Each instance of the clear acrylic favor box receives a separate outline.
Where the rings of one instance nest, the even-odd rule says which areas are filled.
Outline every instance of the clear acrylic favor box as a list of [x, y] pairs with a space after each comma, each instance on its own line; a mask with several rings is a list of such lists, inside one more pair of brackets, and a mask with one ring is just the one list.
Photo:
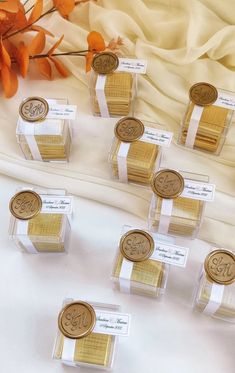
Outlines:
[[53, 358], [67, 365], [75, 367], [82, 367], [106, 370], [110, 371], [113, 367], [116, 350], [119, 334], [128, 335], [129, 331], [129, 321], [130, 315], [120, 313], [120, 306], [102, 303], [92, 302], [77, 301], [71, 298], [66, 298], [63, 304], [63, 307], [59, 314], [58, 321], [58, 329], [53, 352]]
[[90, 76], [89, 86], [91, 103], [91, 108], [93, 115], [104, 117], [118, 117], [122, 116], [133, 115], [134, 111], [134, 107], [137, 91], [137, 74], [126, 71], [117, 71], [118, 57], [112, 53], [106, 52], [101, 54], [102, 56], [97, 55], [97, 62], [95, 56], [93, 66]]
[[138, 183], [146, 185], [150, 184], [153, 174], [159, 169], [163, 146], [167, 147], [171, 145], [172, 133], [164, 130], [161, 125], [144, 120], [140, 120], [134, 117], [123, 117], [116, 123], [114, 131], [114, 136], [109, 154], [108, 160], [110, 167], [112, 176], [120, 181], [125, 183], [129, 182]]
[[230, 251], [222, 249], [216, 249], [209, 254], [205, 260], [205, 262], [200, 274], [195, 291], [194, 302], [194, 310], [195, 310], [205, 315], [235, 323], [235, 255]]
[[123, 233], [120, 240], [113, 267], [111, 278], [114, 289], [129, 294], [133, 294], [157, 298], [164, 294], [166, 288], [169, 271], [169, 265], [155, 259], [150, 256], [154, 249], [155, 241], [156, 241], [168, 244], [173, 242], [171, 237], [157, 235], [141, 229], [136, 229], [127, 225], [123, 227]]
[[67, 251], [69, 243], [70, 233], [70, 217], [72, 213], [72, 197], [67, 195], [66, 190], [53, 189], [31, 188], [21, 188], [12, 198], [9, 205], [11, 215], [9, 229], [9, 235], [19, 249], [25, 252], [34, 254], [41, 253], [59, 253]]
[[17, 141], [24, 155], [27, 160], [33, 160], [49, 162], [65, 162], [69, 161], [70, 152], [72, 139], [70, 121], [69, 119], [61, 119], [66, 117], [70, 118], [70, 106], [67, 99], [44, 99], [40, 97], [30, 97], [22, 101], [19, 110], [20, 115], [17, 123], [16, 134]]
[[179, 133], [178, 142], [179, 144], [189, 148], [210, 153], [212, 154], [219, 155], [225, 142], [228, 131], [233, 119], [235, 104], [235, 93], [221, 89], [217, 89], [208, 83], [198, 83], [190, 88], [190, 98]]
[[201, 175], [189, 172], [172, 170], [173, 169], [162, 169], [153, 176], [151, 185], [153, 192], [149, 210], [148, 225], [150, 231], [155, 231], [161, 234], [168, 234], [174, 236], [182, 236], [190, 238], [196, 238], [202, 222], [205, 208], [206, 200], [213, 200], [214, 196], [214, 185], [209, 184], [209, 177], [205, 175]]

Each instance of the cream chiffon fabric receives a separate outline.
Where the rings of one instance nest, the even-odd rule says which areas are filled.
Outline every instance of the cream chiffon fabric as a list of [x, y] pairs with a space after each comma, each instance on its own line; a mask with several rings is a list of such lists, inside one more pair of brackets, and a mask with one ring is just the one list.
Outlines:
[[[148, 59], [148, 67], [147, 76], [140, 76], [137, 109], [137, 117], [161, 123], [174, 132], [176, 137], [187, 100], [188, 89], [194, 83], [200, 81], [208, 81], [219, 87], [235, 91], [235, 8], [234, 0], [144, 0], [100, 0], [76, 7], [68, 22], [55, 13], [42, 23], [58, 37], [64, 33], [65, 38], [60, 50], [77, 50], [86, 48], [86, 35], [91, 30], [100, 31], [107, 41], [114, 37], [120, 36], [124, 38], [126, 54]], [[0, 172], [26, 182], [48, 187], [64, 187], [71, 193], [126, 210], [141, 217], [146, 220], [151, 193], [148, 189], [119, 183], [111, 179], [107, 162], [108, 153], [111, 142], [115, 120], [104, 120], [90, 116], [88, 89], [88, 78], [84, 71], [84, 59], [77, 57], [63, 59], [73, 74], [68, 80], [57, 79], [52, 82], [40, 80], [33, 70], [27, 79], [21, 82], [17, 96], [9, 100], [1, 99], [0, 103], [1, 123]], [[80, 114], [78, 122], [74, 124], [74, 141], [70, 164], [53, 164], [25, 161], [16, 143], [15, 134], [18, 106], [22, 98], [34, 94], [46, 97], [68, 97], [70, 102], [78, 105]], [[209, 175], [211, 182], [216, 183], [217, 189], [215, 201], [207, 204], [205, 218], [199, 235], [201, 239], [212, 242], [216, 245], [235, 249], [235, 124], [230, 131], [221, 156], [217, 157], [180, 148], [175, 144], [164, 156], [164, 162], [168, 166]], [[48, 38], [48, 47], [53, 43], [53, 39]]]

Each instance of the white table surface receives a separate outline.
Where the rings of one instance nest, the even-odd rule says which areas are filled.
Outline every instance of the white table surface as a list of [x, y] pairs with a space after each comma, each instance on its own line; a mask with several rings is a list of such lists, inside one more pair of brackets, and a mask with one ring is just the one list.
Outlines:
[[[193, 292], [201, 262], [209, 249], [209, 245], [198, 240], [189, 242], [190, 250], [187, 268], [183, 269], [175, 267], [171, 269], [166, 293], [160, 301], [138, 296], [122, 294], [111, 289], [110, 274], [117, 244], [123, 224], [144, 226], [145, 222], [123, 211], [80, 198], [75, 198], [71, 246], [68, 254], [62, 255], [33, 255], [21, 253], [8, 238], [8, 225], [9, 221], [8, 202], [17, 187], [21, 185], [18, 181], [1, 176], [0, 181], [1, 208], [0, 245], [1, 254], [0, 269], [1, 276], [0, 289], [0, 339], [1, 363], [0, 373], [48, 373], [75, 372], [75, 368], [64, 366], [57, 361], [52, 361], [51, 356], [56, 330], [57, 315], [64, 297], [70, 292], [76, 294], [78, 298], [120, 304], [123, 311], [132, 314], [131, 335], [127, 338], [120, 338], [114, 369], [114, 373], [135, 373], [139, 372], [150, 373], [234, 373], [234, 354], [235, 328], [232, 324], [212, 319], [193, 312], [190, 306]], [[93, 372], [89, 369], [80, 369], [79, 372]]]

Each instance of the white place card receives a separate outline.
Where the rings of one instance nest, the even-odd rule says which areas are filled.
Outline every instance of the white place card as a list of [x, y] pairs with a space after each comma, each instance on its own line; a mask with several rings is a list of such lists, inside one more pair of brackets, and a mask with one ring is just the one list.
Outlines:
[[129, 334], [131, 316], [132, 315], [128, 314], [113, 312], [107, 312], [95, 310], [96, 314], [96, 322], [95, 327], [93, 330], [93, 332], [112, 335], [121, 336], [128, 336]]
[[231, 95], [223, 92], [219, 92], [218, 90], [218, 96], [217, 100], [213, 103], [213, 105], [218, 106], [232, 110], [234, 110], [235, 108], [235, 95]]
[[158, 242], [155, 241], [155, 247], [154, 252], [151, 257], [150, 259], [156, 260], [164, 263], [176, 266], [182, 267], [186, 267], [187, 260], [188, 256], [188, 248], [169, 244], [168, 243]]
[[75, 105], [65, 105], [53, 104], [49, 106], [49, 111], [47, 115], [47, 118], [50, 119], [54, 119], [71, 120], [75, 120], [76, 118], [77, 110], [77, 106]]
[[41, 213], [53, 213], [62, 214], [60, 213], [67, 214], [71, 214], [72, 212], [73, 198], [72, 196], [53, 196], [43, 195], [39, 194], [42, 200], [42, 204]]
[[186, 179], [183, 181], [185, 182], [185, 186], [181, 196], [182, 197], [200, 200], [209, 202], [214, 200], [215, 190], [215, 185], [213, 184], [206, 183], [193, 181]]
[[135, 59], [123, 58], [119, 58], [119, 65], [116, 71], [126, 72], [142, 74], [145, 74], [147, 69], [147, 60], [143, 59]]
[[164, 130], [147, 127], [145, 127], [145, 130], [143, 135], [140, 140], [144, 142], [150, 143], [162, 146], [169, 147], [171, 143], [173, 137], [173, 133], [168, 131], [164, 131]]

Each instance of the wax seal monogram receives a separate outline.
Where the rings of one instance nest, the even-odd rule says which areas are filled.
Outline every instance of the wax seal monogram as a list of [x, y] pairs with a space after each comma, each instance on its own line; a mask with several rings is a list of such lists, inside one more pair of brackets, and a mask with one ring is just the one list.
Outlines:
[[143, 136], [145, 128], [143, 123], [139, 120], [133, 117], [125, 117], [121, 119], [116, 123], [116, 125], [114, 131], [116, 137], [123, 142], [132, 142], [137, 140]]
[[32, 218], [36, 216], [41, 210], [42, 205], [42, 201], [40, 197], [37, 193], [34, 192], [29, 190], [25, 190], [18, 193], [14, 196], [12, 198], [10, 201], [9, 207], [11, 212], [13, 216], [21, 220], [27, 220]]
[[62, 334], [71, 339], [76, 339], [84, 337], [91, 333], [95, 325], [96, 319], [96, 315], [94, 310], [92, 306], [85, 302], [80, 301], [76, 301], [65, 306], [60, 313], [58, 319], [58, 326]]
[[47, 115], [49, 110], [49, 106], [47, 101], [44, 99], [40, 97], [29, 97], [22, 102], [19, 109], [19, 113], [22, 118], [26, 121], [31, 122], [41, 121], [45, 119]]
[[129, 231], [121, 237], [120, 244], [119, 243], [120, 250], [124, 257], [129, 260], [134, 262], [138, 262], [146, 260], [152, 255], [154, 248], [154, 241], [151, 235], [146, 232], [142, 230], [136, 229]]
[[194, 84], [190, 89], [189, 94], [190, 100], [197, 105], [202, 106], [207, 106], [212, 104], [216, 101], [218, 96], [218, 92], [216, 88], [212, 85], [208, 83], [201, 82], [201, 83]]
[[184, 179], [180, 173], [174, 170], [168, 169], [163, 169], [154, 174], [151, 184], [152, 189], [155, 194], [162, 198], [167, 199], [172, 199], [177, 197], [183, 192], [184, 186]]
[[225, 285], [232, 284], [235, 280], [235, 255], [231, 252], [223, 249], [219, 249], [213, 251], [206, 257], [204, 265], [205, 270], [207, 274], [208, 278], [214, 282]]
[[116, 54], [115, 54], [111, 52], [104, 52], [98, 54], [93, 58], [92, 65], [93, 70], [99, 74], [108, 74], [114, 72], [117, 68], [119, 64], [119, 60]]

